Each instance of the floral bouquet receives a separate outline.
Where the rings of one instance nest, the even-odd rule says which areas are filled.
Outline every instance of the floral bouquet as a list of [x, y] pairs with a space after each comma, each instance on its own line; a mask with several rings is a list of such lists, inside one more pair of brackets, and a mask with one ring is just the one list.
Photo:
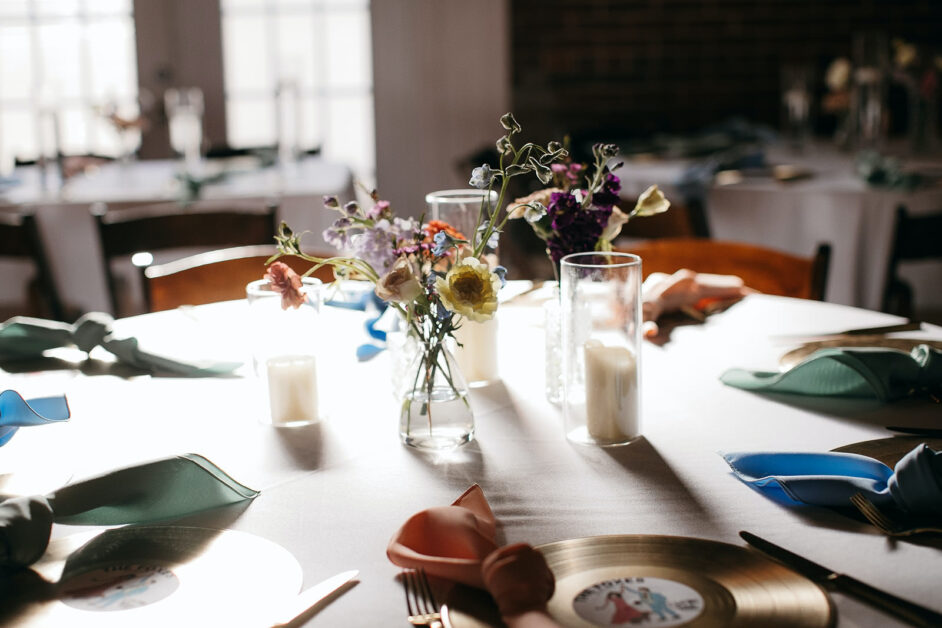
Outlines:
[[[305, 274], [330, 264], [339, 278], [367, 279], [375, 285], [375, 294], [399, 313], [411, 341], [416, 344], [415, 358], [407, 373], [408, 389], [401, 393], [400, 434], [406, 444], [436, 449], [461, 444], [473, 438], [473, 419], [463, 377], [455, 365], [446, 342], [465, 321], [483, 322], [494, 316], [497, 308], [497, 294], [504, 282], [505, 269], [488, 265], [484, 254], [497, 246], [497, 239], [509, 216], [501, 209], [510, 178], [532, 172], [546, 185], [553, 177], [552, 165], [569, 154], [557, 141], [544, 147], [531, 143], [515, 149], [512, 138], [522, 129], [509, 112], [499, 119], [506, 132], [496, 144], [502, 155], [497, 170], [486, 165], [473, 169], [471, 185], [485, 190], [474, 233], [463, 234], [445, 222], [396, 216], [390, 204], [371, 191], [371, 207], [363, 208], [355, 200], [342, 204], [334, 197], [325, 197], [325, 207], [341, 214], [324, 233], [325, 240], [347, 254], [323, 259], [303, 254], [299, 236], [282, 223], [277, 240], [280, 255], [296, 255], [314, 264]], [[498, 203], [493, 211], [488, 201], [494, 185], [499, 185]], [[291, 281], [281, 282], [290, 291]]]
[[531, 226], [536, 235], [546, 242], [547, 254], [553, 262], [555, 273], [562, 257], [571, 253], [611, 250], [611, 243], [619, 234], [623, 225], [633, 218], [654, 215], [667, 211], [671, 204], [654, 184], [641, 194], [632, 211], [627, 214], [616, 206], [621, 185], [614, 172], [622, 163], [609, 164], [619, 151], [616, 145], [598, 143], [592, 149], [594, 160], [591, 171], [585, 177], [585, 187], [577, 187], [588, 169], [580, 163], [555, 163], [550, 166], [554, 185], [513, 201], [508, 214], [510, 218], [524, 218]]

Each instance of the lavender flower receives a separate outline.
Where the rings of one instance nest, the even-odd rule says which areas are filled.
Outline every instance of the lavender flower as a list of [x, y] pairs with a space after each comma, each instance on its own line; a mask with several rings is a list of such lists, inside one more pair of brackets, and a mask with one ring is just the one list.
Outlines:
[[478, 189], [487, 189], [491, 184], [494, 174], [494, 173], [489, 165], [485, 163], [485, 164], [472, 170], [472, 176], [469, 182], [469, 185]]

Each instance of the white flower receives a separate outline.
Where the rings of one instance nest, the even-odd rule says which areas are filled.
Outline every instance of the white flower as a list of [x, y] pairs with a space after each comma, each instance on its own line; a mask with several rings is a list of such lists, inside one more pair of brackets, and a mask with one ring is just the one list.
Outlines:
[[631, 215], [644, 216], [650, 216], [668, 211], [670, 203], [656, 185], [652, 185], [643, 192], [639, 198]]
[[841, 91], [847, 88], [849, 84], [852, 70], [851, 63], [847, 58], [840, 57], [833, 60], [826, 71], [825, 83], [830, 91]]
[[617, 206], [613, 206], [611, 215], [600, 237], [603, 240], [610, 242], [614, 240], [619, 234], [624, 224], [629, 220], [629, 216], [620, 210]]

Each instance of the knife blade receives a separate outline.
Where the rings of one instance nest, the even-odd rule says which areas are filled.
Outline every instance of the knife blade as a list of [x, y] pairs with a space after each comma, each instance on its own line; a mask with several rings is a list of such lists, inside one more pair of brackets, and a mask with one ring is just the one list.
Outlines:
[[917, 331], [922, 329], [922, 323], [918, 321], [908, 321], [906, 322], [872, 327], [847, 329], [842, 331], [825, 333], [793, 334], [780, 335], [771, 337], [773, 341], [790, 343], [811, 341], [816, 340], [837, 339], [848, 336], [875, 335], [880, 335], [898, 332], [909, 331]]
[[272, 625], [272, 628], [279, 628], [290, 625], [314, 606], [347, 583], [354, 579], [359, 574], [358, 570], [350, 570], [331, 577], [300, 593], [279, 615]]
[[936, 428], [907, 427], [901, 426], [887, 426], [886, 429], [892, 431], [912, 435], [932, 437], [942, 437], [942, 429]]
[[915, 626], [942, 626], [942, 614], [869, 585], [844, 574], [838, 573], [746, 531], [740, 531], [739, 535], [750, 545], [767, 555], [820, 585], [854, 597], [884, 612]]

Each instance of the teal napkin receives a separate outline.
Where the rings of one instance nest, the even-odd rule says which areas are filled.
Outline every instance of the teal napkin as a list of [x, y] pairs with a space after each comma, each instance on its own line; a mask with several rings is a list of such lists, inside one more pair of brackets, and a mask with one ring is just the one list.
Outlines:
[[166, 458], [110, 472], [63, 487], [48, 495], [13, 498], [0, 503], [0, 568], [24, 566], [36, 561], [43, 553], [48, 543], [53, 523], [69, 525], [107, 525], [142, 524], [176, 518], [254, 498], [258, 492], [239, 483], [206, 458], [193, 453]]
[[877, 348], [830, 348], [817, 351], [806, 359], [785, 372], [768, 372], [731, 369], [722, 374], [720, 379], [725, 384], [746, 390], [819, 396], [862, 397], [875, 397], [884, 403], [923, 391], [938, 390], [942, 385], [942, 352], [927, 345], [919, 345], [909, 353], [897, 350]]
[[70, 416], [70, 412], [67, 401], [64, 395], [26, 400], [17, 392], [13, 390], [6, 390], [0, 393], [0, 446], [6, 444], [13, 436], [20, 427], [42, 425], [68, 420]]
[[66, 346], [74, 346], [86, 353], [100, 345], [117, 357], [120, 362], [141, 369], [193, 377], [212, 376], [228, 374], [241, 366], [241, 362], [215, 362], [197, 363], [184, 361], [143, 349], [136, 338], [117, 338], [110, 329], [114, 319], [106, 313], [93, 312], [83, 316], [74, 324], [27, 317], [14, 317], [0, 325], [0, 359], [24, 359], [41, 357], [46, 350]]

